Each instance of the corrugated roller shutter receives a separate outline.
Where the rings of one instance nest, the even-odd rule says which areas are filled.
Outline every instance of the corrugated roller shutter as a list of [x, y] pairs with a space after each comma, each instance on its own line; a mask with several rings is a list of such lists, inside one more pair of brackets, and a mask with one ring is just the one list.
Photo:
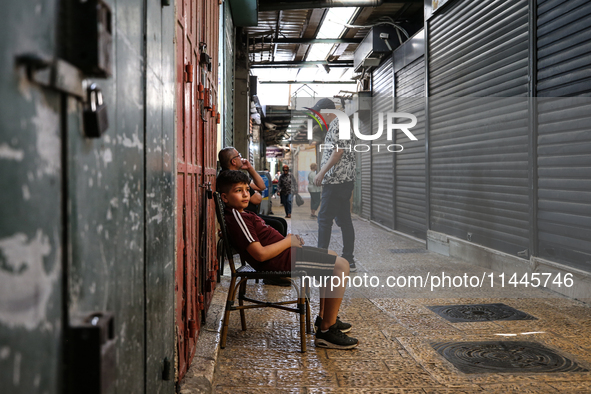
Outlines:
[[[361, 184], [361, 216], [366, 219], [371, 219], [371, 191], [372, 193], [371, 184], [371, 151], [367, 152], [358, 153], [358, 162], [361, 166], [360, 170]], [[365, 114], [359, 114], [359, 129], [362, 134], [371, 135], [371, 119]]]
[[528, 0], [509, 0], [503, 1], [485, 0], [479, 1], [461, 0], [429, 20], [429, 96], [496, 96], [511, 97], [528, 95]]
[[[538, 197], [538, 252], [541, 257], [560, 262], [585, 271], [591, 271], [591, 183], [588, 176], [591, 172], [591, 134], [588, 127], [591, 122], [590, 98], [541, 98], [538, 102], [538, 145], [537, 149]], [[589, 20], [591, 13], [591, 2], [576, 0], [563, 1], [538, 1], [538, 69], [537, 94], [542, 97], [573, 96], [591, 96], [591, 27]]]
[[537, 38], [538, 53], [537, 66], [538, 72], [537, 91], [537, 96], [542, 97], [591, 96], [591, 2], [587, 0], [538, 0]]
[[[384, 147], [389, 144], [386, 138], [385, 125], [383, 125], [384, 131], [381, 137], [373, 141], [369, 142], [375, 144], [384, 144], [380, 151], [376, 148], [372, 149], [371, 176], [372, 187], [371, 198], [371, 204], [372, 208], [371, 215], [372, 220], [390, 228], [394, 228], [393, 201], [393, 177], [394, 153], [388, 152]], [[393, 111], [394, 99], [394, 84], [393, 62], [391, 57], [373, 72], [372, 128], [372, 135], [377, 132], [379, 124], [379, 113], [384, 113], [384, 120], [386, 114]]]
[[397, 72], [395, 77], [396, 97], [396, 112], [406, 112], [415, 115], [419, 121], [411, 131], [419, 141], [411, 141], [399, 129], [396, 133], [396, 143], [403, 145], [404, 150], [396, 154], [395, 199], [395, 229], [426, 240], [426, 209], [425, 168], [425, 72], [424, 56], [423, 55]]
[[591, 272], [591, 133], [589, 129], [591, 122], [591, 100], [587, 98], [541, 98], [538, 102], [538, 186], [538, 255], [553, 261], [557, 261], [576, 268]]
[[525, 251], [529, 246], [528, 137], [528, 103], [526, 98], [475, 98], [489, 96], [515, 97], [528, 95], [528, 0], [491, 1], [474, 1], [460, 0], [429, 20], [429, 100], [430, 208], [430, 229], [448, 234], [512, 254]]
[[229, 2], [224, 2], [224, 27], [225, 31], [224, 38], [224, 86], [225, 90], [224, 99], [224, 130], [223, 135], [225, 147], [234, 145], [233, 138], [234, 135], [233, 130], [234, 105], [233, 107], [234, 77], [234, 27], [230, 9]]

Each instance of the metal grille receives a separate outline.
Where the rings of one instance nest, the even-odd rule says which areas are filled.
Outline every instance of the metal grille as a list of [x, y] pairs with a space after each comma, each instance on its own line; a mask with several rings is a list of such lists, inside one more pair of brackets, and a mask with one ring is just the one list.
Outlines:
[[460, 305], [426, 306], [435, 313], [453, 323], [464, 322], [493, 321], [504, 320], [502, 321], [513, 320], [536, 320], [536, 318], [526, 313], [513, 308], [501, 303], [495, 304], [482, 304]]
[[413, 135], [418, 138], [418, 141], [410, 141], [402, 131], [396, 130], [396, 143], [404, 146], [403, 152], [396, 154], [396, 173], [395, 220], [396, 230], [424, 239], [426, 238], [426, 204], [425, 181], [425, 130], [424, 125], [425, 115], [425, 71], [424, 56], [421, 56], [397, 72], [395, 77], [396, 95], [396, 111], [411, 113], [417, 117], [418, 123], [412, 130]]
[[538, 343], [521, 341], [488, 341], [484, 342], [459, 342], [435, 343], [431, 344], [433, 348], [460, 371], [467, 374], [478, 373], [544, 373], [567, 372], [588, 372], [586, 368], [581, 367], [578, 363]]
[[488, 96], [528, 96], [528, 2], [524, 0], [496, 1], [488, 0], [477, 2], [463, 0], [457, 2], [429, 21], [429, 100], [430, 192], [430, 225], [432, 229], [515, 255], [529, 247], [528, 138], [528, 103], [526, 99], [476, 99]]
[[[372, 171], [371, 178], [372, 183], [371, 200], [372, 207], [371, 218], [374, 221], [390, 228], [394, 228], [393, 202], [394, 186], [393, 172], [394, 158], [394, 154], [382, 148], [378, 153], [377, 149], [372, 150], [371, 160], [371, 167]], [[379, 112], [385, 114], [393, 111], [394, 86], [393, 73], [393, 62], [391, 56], [378, 68], [373, 72], [373, 82], [372, 121], [373, 135], [377, 132], [379, 124]], [[372, 142], [375, 144], [388, 144], [385, 129], [381, 137]]]

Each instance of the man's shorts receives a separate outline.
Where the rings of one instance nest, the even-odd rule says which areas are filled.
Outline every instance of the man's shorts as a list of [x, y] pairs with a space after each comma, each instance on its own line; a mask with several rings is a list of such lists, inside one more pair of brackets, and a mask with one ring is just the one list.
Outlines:
[[304, 246], [300, 247], [296, 247], [292, 248], [292, 259], [295, 254], [295, 262], [292, 260], [292, 270], [297, 271], [304, 270], [309, 277], [314, 276], [318, 277], [323, 276], [328, 276], [332, 275], [337, 256], [328, 253], [328, 250], [309, 246]]

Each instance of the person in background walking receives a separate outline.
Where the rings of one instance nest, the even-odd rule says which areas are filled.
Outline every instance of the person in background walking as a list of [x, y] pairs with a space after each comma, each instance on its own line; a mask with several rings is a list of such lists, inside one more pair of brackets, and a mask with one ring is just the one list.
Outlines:
[[316, 169], [317, 171], [317, 164], [313, 162], [310, 166], [311, 171], [308, 175], [308, 190], [311, 196], [311, 218], [317, 218], [317, 215], [315, 213], [318, 208], [320, 204], [322, 188], [321, 186], [316, 186], [314, 183], [314, 179], [317, 174]]
[[278, 187], [278, 191], [283, 205], [286, 213], [286, 218], [291, 218], [292, 204], [293, 188], [296, 187], [296, 182], [293, 176], [289, 171], [289, 166], [283, 164], [283, 171], [279, 179]]

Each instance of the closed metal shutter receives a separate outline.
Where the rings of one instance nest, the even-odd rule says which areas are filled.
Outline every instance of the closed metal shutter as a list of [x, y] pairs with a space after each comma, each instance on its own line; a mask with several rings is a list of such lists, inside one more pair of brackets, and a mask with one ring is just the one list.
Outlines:
[[429, 20], [429, 97], [448, 96], [464, 97], [469, 96], [494, 96], [511, 97], [528, 95], [528, 0], [509, 0], [503, 1], [485, 0], [479, 1], [461, 0]]
[[538, 0], [538, 6], [537, 39], [538, 51], [537, 67], [538, 71], [537, 92], [537, 97], [591, 96], [591, 2], [587, 0]]
[[[495, 1], [491, 0], [476, 1], [460, 0], [442, 10], [429, 20], [428, 48], [429, 60], [429, 93], [430, 225], [431, 229], [512, 254], [523, 252], [529, 248], [528, 127], [528, 39], [528, 0]], [[497, 98], [518, 96], [525, 98]], [[489, 96], [498, 97], [477, 99]]]
[[396, 112], [404, 112], [413, 114], [417, 117], [418, 123], [411, 131], [418, 141], [411, 141], [398, 129], [396, 133], [396, 143], [403, 145], [404, 150], [394, 156], [396, 160], [395, 217], [395, 229], [426, 240], [426, 209], [425, 168], [425, 130], [424, 126], [425, 112], [425, 71], [424, 56], [421, 56], [397, 72], [395, 77], [396, 97]]
[[[591, 266], [591, 140], [589, 129], [591, 122], [590, 99], [585, 97], [552, 99], [546, 98], [538, 99], [538, 142], [537, 152], [538, 196], [537, 227], [539, 256], [590, 272]], [[549, 1], [538, 1], [538, 71], [537, 96], [591, 96], [591, 27], [589, 20], [591, 13], [591, 2], [575, 0]]]
[[[372, 193], [371, 184], [371, 151], [367, 152], [357, 153], [358, 157], [357, 163], [360, 163], [360, 168], [361, 200], [361, 207], [360, 212], [362, 218], [371, 219], [371, 191]], [[371, 118], [366, 120], [367, 116], [359, 115], [359, 128], [361, 133], [367, 135], [371, 134]]]
[[[366, 141], [370, 144], [385, 144], [378, 151], [378, 147], [373, 147], [371, 155], [371, 219], [374, 221], [390, 228], [394, 228], [393, 202], [394, 184], [393, 170], [394, 162], [394, 153], [388, 152], [385, 147], [389, 142], [386, 138], [385, 124], [382, 124], [384, 129], [381, 137], [372, 141]], [[393, 61], [391, 57], [373, 72], [372, 128], [372, 135], [377, 132], [379, 124], [379, 113], [384, 113], [384, 123], [386, 114], [393, 111], [394, 89]]]
[[576, 268], [591, 272], [591, 133], [588, 128], [591, 123], [590, 98], [566, 98], [558, 99], [540, 98], [538, 104], [538, 170], [538, 211], [537, 215], [538, 251], [539, 256], [553, 261], [557, 261]]
[[224, 98], [224, 132], [223, 130], [224, 147], [233, 146], [233, 126], [234, 108], [233, 104], [234, 90], [234, 40], [235, 36], [234, 31], [234, 27], [229, 2], [225, 1], [224, 4], [224, 28], [225, 32], [224, 37], [224, 87], [225, 91]]

